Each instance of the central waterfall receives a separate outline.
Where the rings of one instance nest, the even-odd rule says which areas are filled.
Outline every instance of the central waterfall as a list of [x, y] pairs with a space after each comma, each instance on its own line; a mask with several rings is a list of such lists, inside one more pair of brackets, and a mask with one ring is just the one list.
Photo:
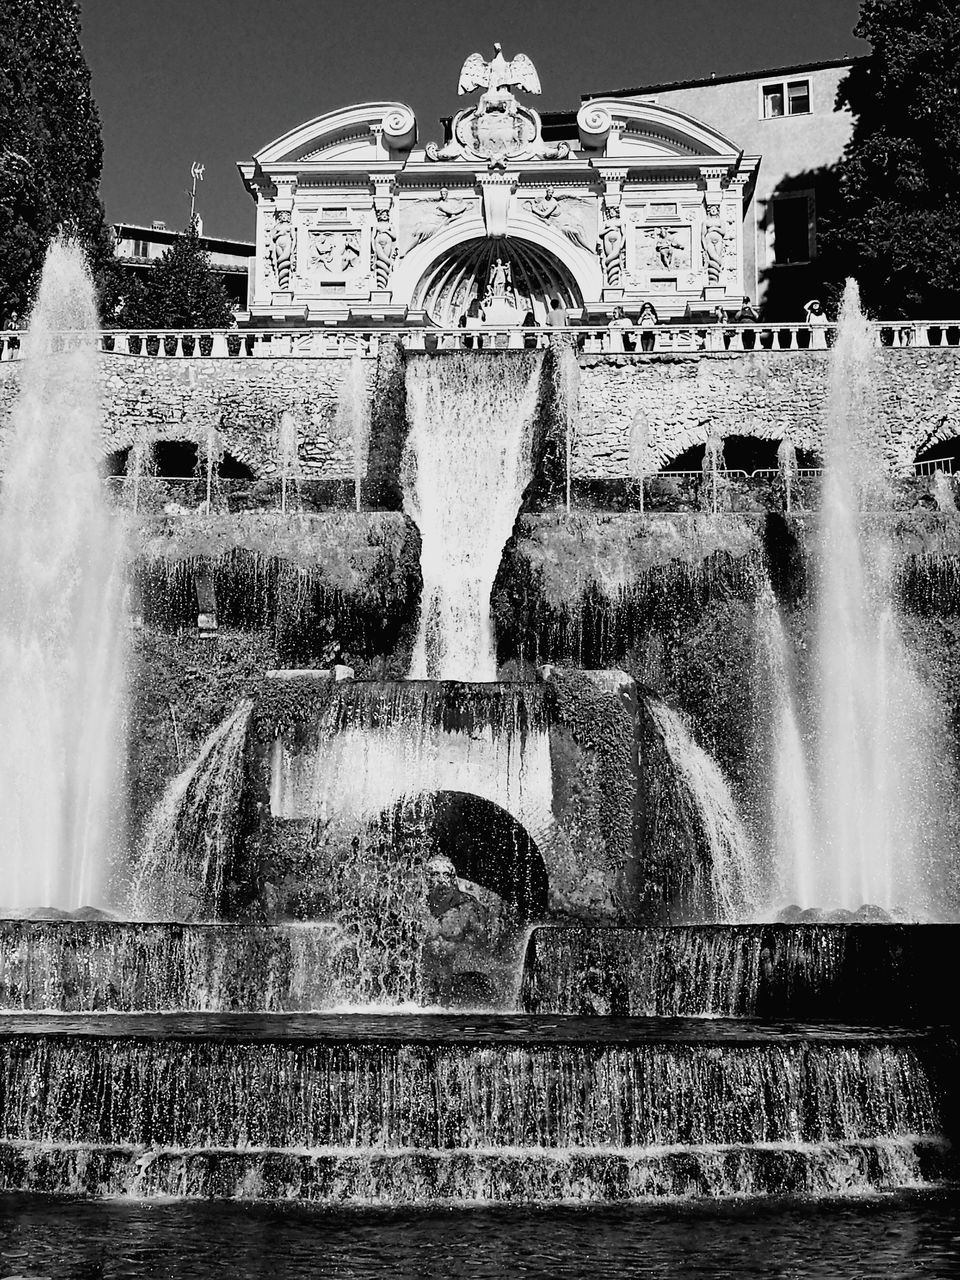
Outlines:
[[497, 674], [489, 603], [500, 560], [531, 477], [531, 427], [538, 395], [542, 353], [459, 353], [411, 360], [407, 370], [407, 397], [410, 429], [403, 461], [404, 508], [420, 529], [423, 588], [419, 625], [410, 672], [411, 678], [493, 681]]
[[100, 451], [97, 384], [96, 311], [92, 286], [79, 247], [56, 241], [48, 255], [22, 361], [21, 393], [15, 411], [0, 503], [0, 844], [4, 861], [0, 899], [8, 913], [49, 906], [68, 910], [103, 903], [106, 866], [123, 833], [118, 743], [124, 681], [122, 608], [123, 566], [121, 526], [105, 505], [97, 467]]

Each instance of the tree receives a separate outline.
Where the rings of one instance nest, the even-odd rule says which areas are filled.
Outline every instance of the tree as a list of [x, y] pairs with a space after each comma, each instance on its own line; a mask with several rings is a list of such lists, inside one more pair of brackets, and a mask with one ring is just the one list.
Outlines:
[[232, 302], [223, 283], [211, 268], [208, 255], [202, 247], [196, 225], [193, 221], [159, 259], [142, 284], [132, 286], [119, 318], [124, 326], [134, 328], [171, 328], [226, 327], [232, 319]]
[[863, 0], [855, 34], [871, 42], [871, 55], [855, 64], [839, 88], [837, 107], [847, 106], [856, 118], [851, 139], [835, 171], [836, 195], [818, 233], [823, 278], [838, 290], [846, 274], [857, 277], [867, 309], [880, 316], [913, 318], [960, 314], [960, 3], [956, 0]]
[[76, 0], [0, 0], [0, 312], [23, 316], [30, 308], [49, 241], [61, 229], [75, 236], [87, 250], [94, 274], [104, 296], [112, 287], [113, 241], [98, 194], [102, 157], [99, 115], [91, 96], [89, 71], [81, 49], [79, 10]]

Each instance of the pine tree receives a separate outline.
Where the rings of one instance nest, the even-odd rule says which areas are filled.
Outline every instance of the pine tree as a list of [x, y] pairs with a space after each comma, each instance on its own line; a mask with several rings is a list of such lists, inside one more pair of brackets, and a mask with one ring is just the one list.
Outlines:
[[81, 49], [79, 7], [75, 0], [0, 0], [0, 313], [22, 317], [29, 309], [49, 242], [60, 229], [76, 236], [88, 251], [95, 276], [104, 291], [110, 290], [113, 267], [113, 241], [98, 194], [102, 157], [99, 115], [91, 96], [89, 71]]
[[857, 277], [866, 307], [877, 315], [894, 318], [951, 317], [960, 313], [960, 3], [956, 0], [863, 0], [855, 34], [871, 42], [872, 54], [855, 64], [839, 91], [838, 106], [847, 105], [856, 118], [851, 140], [836, 170], [836, 194], [819, 241], [823, 276], [839, 289], [846, 274]]
[[133, 290], [120, 318], [124, 326], [141, 328], [171, 328], [226, 327], [233, 317], [231, 300], [223, 283], [211, 268], [207, 253], [203, 250], [195, 223], [191, 223], [157, 262], [140, 288]]

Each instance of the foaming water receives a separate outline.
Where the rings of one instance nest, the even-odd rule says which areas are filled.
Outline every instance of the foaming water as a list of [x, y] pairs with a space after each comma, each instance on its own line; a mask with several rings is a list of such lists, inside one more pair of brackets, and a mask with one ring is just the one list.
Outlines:
[[402, 464], [404, 509], [420, 529], [423, 588], [419, 625], [410, 671], [411, 678], [493, 681], [497, 674], [489, 602], [495, 577], [531, 473], [531, 424], [536, 404], [542, 358], [541, 353], [498, 352], [495, 359], [483, 353], [458, 353], [410, 360], [406, 380], [410, 429]]
[[874, 337], [859, 308], [856, 284], [849, 280], [833, 359], [825, 448], [826, 467], [817, 548], [817, 619], [809, 686], [815, 724], [810, 758], [805, 757], [782, 625], [772, 601], [761, 611], [774, 687], [774, 813], [781, 893], [801, 905], [855, 910], [864, 903], [876, 904], [901, 919], [937, 919], [950, 912], [943, 899], [950, 842], [944, 826], [946, 784], [938, 746], [938, 710], [906, 652], [896, 611], [892, 552], [882, 513], [890, 508], [889, 486], [878, 444]]
[[703, 883], [695, 895], [702, 905], [704, 917], [724, 921], [741, 921], [753, 918], [760, 899], [755, 853], [726, 780], [716, 762], [699, 746], [683, 716], [655, 698], [647, 698], [646, 706], [658, 729], [665, 749], [676, 771], [677, 780], [686, 791], [699, 820], [709, 853], [709, 861]]
[[124, 693], [123, 564], [121, 525], [105, 505], [99, 475], [96, 313], [93, 287], [79, 247], [57, 240], [49, 251], [20, 366], [21, 384], [0, 498], [0, 813], [3, 906], [10, 912], [44, 905], [64, 909], [105, 904], [108, 864], [125, 831], [117, 755]]

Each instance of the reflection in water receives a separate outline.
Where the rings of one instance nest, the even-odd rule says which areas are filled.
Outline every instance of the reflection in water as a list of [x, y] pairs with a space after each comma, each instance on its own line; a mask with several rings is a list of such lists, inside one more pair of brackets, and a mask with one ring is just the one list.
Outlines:
[[819, 1203], [731, 1204], [709, 1208], [675, 1205], [665, 1208], [468, 1210], [452, 1212], [320, 1212], [286, 1206], [99, 1203], [8, 1196], [0, 1199], [0, 1258], [9, 1273], [45, 1275], [54, 1280], [119, 1280], [126, 1277], [175, 1276], [180, 1280], [223, 1276], [225, 1259], [229, 1258], [228, 1274], [237, 1280], [268, 1275], [291, 1280], [329, 1276], [352, 1280], [383, 1276], [431, 1278], [568, 1277], [761, 1277], [765, 1280], [855, 1280], [862, 1277], [960, 1276], [960, 1244], [956, 1230], [958, 1195], [953, 1193]]

